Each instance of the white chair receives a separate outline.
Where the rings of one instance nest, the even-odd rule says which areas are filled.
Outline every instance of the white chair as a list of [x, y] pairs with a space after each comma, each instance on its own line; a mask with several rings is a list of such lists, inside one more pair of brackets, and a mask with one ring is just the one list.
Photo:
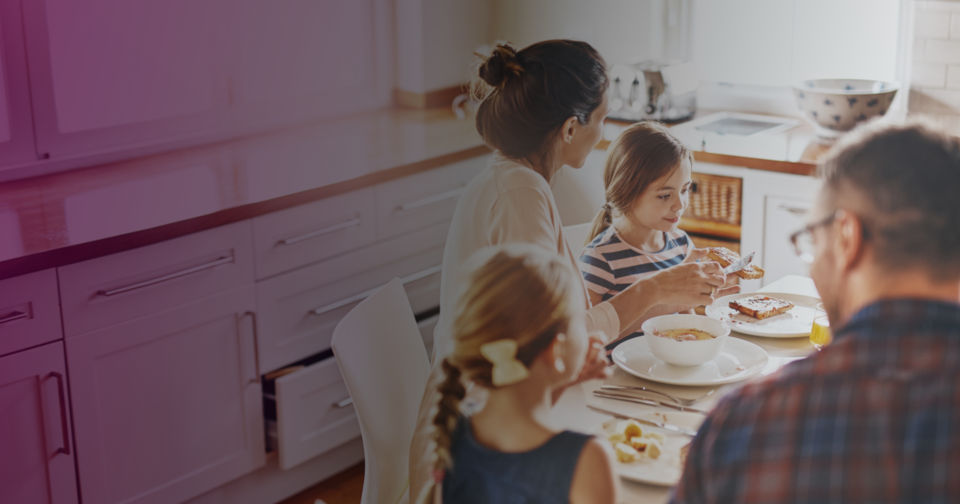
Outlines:
[[346, 386], [353, 400], [359, 423], [364, 447], [365, 469], [361, 503], [395, 503], [407, 500], [409, 474], [408, 457], [419, 408], [430, 370], [427, 354], [404, 289], [399, 279], [394, 279], [359, 304], [342, 319], [334, 330], [331, 346]]

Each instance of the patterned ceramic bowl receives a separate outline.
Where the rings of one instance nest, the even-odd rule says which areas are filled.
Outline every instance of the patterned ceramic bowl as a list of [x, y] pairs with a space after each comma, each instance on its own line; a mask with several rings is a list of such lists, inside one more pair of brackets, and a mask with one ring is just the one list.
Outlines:
[[853, 129], [858, 123], [884, 115], [889, 108], [898, 90], [898, 84], [883, 81], [856, 79], [817, 79], [804, 81], [793, 88], [798, 106], [803, 116], [815, 124], [821, 136], [834, 137], [843, 132]]

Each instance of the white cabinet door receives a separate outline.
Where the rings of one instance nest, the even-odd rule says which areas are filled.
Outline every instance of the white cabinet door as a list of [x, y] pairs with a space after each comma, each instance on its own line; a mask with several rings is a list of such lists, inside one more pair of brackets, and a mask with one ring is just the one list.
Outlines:
[[69, 365], [82, 501], [93, 503], [164, 503], [184, 501], [262, 466], [265, 458], [261, 387], [255, 360], [254, 293], [251, 286], [208, 297], [190, 304], [111, 326], [67, 340], [67, 357]]
[[231, 77], [238, 122], [287, 123], [312, 117], [337, 115], [350, 111], [388, 105], [390, 89], [390, 2], [383, 0], [334, 0], [314, 1], [292, 0], [231, 0], [229, 8], [222, 13], [222, 20], [229, 28]]
[[76, 503], [78, 500], [69, 409], [67, 405], [67, 389], [62, 342], [56, 342], [0, 358], [0, 445], [2, 452], [0, 459], [0, 503]]
[[34, 146], [33, 125], [30, 104], [30, 91], [28, 86], [26, 61], [24, 55], [23, 30], [21, 22], [21, 0], [1, 0], [0, 5], [0, 162], [4, 165], [13, 165], [37, 159]]
[[225, 63], [228, 50], [222, 16], [231, 9], [232, 0], [31, 0], [23, 2], [27, 52], [39, 152], [55, 157], [182, 142], [218, 132], [226, 126], [230, 100]]
[[794, 231], [801, 228], [806, 221], [806, 216], [812, 206], [812, 201], [804, 199], [767, 196], [765, 204], [765, 218], [763, 253], [766, 284], [790, 274], [809, 275], [809, 267], [797, 257], [788, 236]]

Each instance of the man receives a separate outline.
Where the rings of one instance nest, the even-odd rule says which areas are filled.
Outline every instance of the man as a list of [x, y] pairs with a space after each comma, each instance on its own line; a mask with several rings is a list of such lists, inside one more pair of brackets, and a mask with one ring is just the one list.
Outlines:
[[747, 385], [722, 400], [704, 423], [689, 450], [683, 477], [672, 500], [676, 502], [758, 503], [785, 502], [960, 502], [960, 203], [960, 145], [957, 140], [919, 125], [891, 127], [872, 126], [852, 134], [819, 165], [823, 184], [808, 224], [791, 237], [798, 254], [813, 261], [810, 270], [833, 328], [834, 343], [806, 359], [792, 363], [765, 380]]

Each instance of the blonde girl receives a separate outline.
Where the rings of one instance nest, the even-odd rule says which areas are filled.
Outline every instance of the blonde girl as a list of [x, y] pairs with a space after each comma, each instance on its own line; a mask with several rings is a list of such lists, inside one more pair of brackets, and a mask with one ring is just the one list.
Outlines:
[[[609, 455], [602, 442], [586, 434], [554, 429], [548, 420], [552, 392], [575, 376], [584, 362], [588, 342], [584, 321], [584, 303], [576, 274], [565, 259], [532, 246], [517, 244], [479, 252], [470, 264], [480, 264], [472, 273], [455, 309], [453, 352], [442, 361], [444, 375], [433, 419], [432, 442], [427, 456], [435, 458], [432, 475], [412, 475], [412, 490], [417, 502], [448, 502], [464, 503], [511, 502], [616, 503], [616, 480]], [[460, 405], [466, 394], [464, 380], [488, 390], [483, 408], [468, 417], [461, 413]]]
[[[653, 122], [640, 122], [626, 129], [610, 146], [604, 172], [605, 203], [595, 219], [590, 240], [579, 258], [579, 265], [593, 304], [607, 301], [631, 286], [640, 285], [660, 272], [686, 262], [696, 261], [705, 257], [706, 250], [695, 249], [689, 236], [678, 228], [679, 221], [688, 205], [693, 161], [692, 153], [663, 126]], [[691, 309], [694, 304], [709, 304], [715, 296], [737, 292], [739, 288], [731, 284], [725, 284], [719, 288], [701, 292], [701, 298], [690, 304], [661, 304], [652, 306], [622, 333], [620, 341], [640, 334], [637, 329], [643, 321], [651, 316]]]

